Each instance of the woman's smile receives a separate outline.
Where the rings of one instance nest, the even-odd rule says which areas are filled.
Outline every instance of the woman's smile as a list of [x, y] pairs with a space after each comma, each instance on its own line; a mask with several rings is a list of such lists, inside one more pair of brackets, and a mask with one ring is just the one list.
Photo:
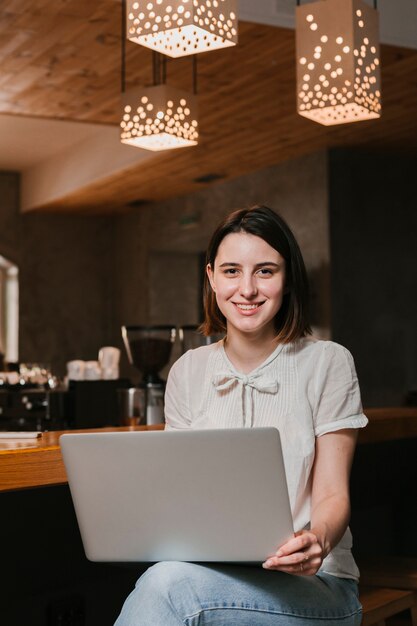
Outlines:
[[234, 302], [235, 306], [239, 309], [239, 311], [246, 315], [255, 313], [263, 304], [263, 302], [257, 303], [240, 303]]

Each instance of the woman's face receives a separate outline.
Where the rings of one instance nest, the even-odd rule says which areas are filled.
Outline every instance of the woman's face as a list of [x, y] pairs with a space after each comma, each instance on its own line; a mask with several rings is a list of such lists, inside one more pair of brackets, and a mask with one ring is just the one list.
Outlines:
[[274, 325], [274, 319], [281, 306], [285, 288], [285, 261], [280, 253], [259, 237], [245, 232], [230, 233], [222, 240], [215, 259], [214, 268], [207, 266], [207, 271], [211, 286], [215, 293], [218, 306], [227, 321], [228, 334], [234, 329], [244, 333], [259, 333], [272, 338], [276, 333]]

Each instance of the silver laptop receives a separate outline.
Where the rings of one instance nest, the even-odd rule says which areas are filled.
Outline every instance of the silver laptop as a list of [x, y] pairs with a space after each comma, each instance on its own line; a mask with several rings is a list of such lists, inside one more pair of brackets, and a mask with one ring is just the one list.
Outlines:
[[275, 428], [125, 432], [66, 434], [59, 439], [86, 556], [93, 561], [130, 562], [154, 562], [164, 560], [261, 563], [294, 533], [279, 433]]

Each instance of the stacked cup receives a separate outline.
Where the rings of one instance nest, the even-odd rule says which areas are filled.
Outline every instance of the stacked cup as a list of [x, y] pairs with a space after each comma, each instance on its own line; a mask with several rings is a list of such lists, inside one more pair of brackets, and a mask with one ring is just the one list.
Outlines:
[[85, 361], [77, 359], [67, 362], [67, 373], [68, 379], [77, 381], [84, 380]]
[[105, 380], [113, 380], [119, 378], [119, 367], [120, 351], [117, 347], [107, 346], [101, 348], [99, 352], [99, 365], [101, 369], [101, 378]]
[[114, 380], [119, 378], [119, 369], [120, 349], [113, 347], [107, 346], [100, 349], [98, 359], [94, 361], [72, 360], [67, 363], [67, 376], [69, 380], [83, 381], [84, 380]]
[[84, 380], [99, 380], [102, 378], [102, 374], [100, 365], [98, 361], [90, 360], [92, 361], [84, 361]]

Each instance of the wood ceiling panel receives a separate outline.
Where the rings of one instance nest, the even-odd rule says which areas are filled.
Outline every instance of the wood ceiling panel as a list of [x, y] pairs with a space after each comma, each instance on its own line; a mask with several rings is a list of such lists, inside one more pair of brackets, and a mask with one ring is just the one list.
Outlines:
[[[370, 149], [417, 150], [417, 127], [415, 120], [417, 109], [417, 51], [382, 46], [382, 84], [383, 114], [380, 120], [330, 127], [324, 127], [297, 115], [295, 108], [295, 31], [241, 22], [238, 47], [198, 55], [198, 77], [201, 138], [198, 146], [156, 155], [150, 160], [43, 208], [47, 210], [114, 211], [137, 199], [155, 201], [201, 189], [204, 185], [193, 182], [196, 177], [213, 172], [232, 178], [310, 152], [334, 146], [365, 146]], [[121, 27], [121, 3], [111, 0], [3, 0], [0, 21], [0, 111], [5, 113], [118, 125], [120, 101]], [[128, 86], [151, 84], [151, 51], [127, 41], [126, 48], [126, 77]], [[191, 61], [187, 58], [167, 61], [168, 83], [190, 90], [192, 82]]]

